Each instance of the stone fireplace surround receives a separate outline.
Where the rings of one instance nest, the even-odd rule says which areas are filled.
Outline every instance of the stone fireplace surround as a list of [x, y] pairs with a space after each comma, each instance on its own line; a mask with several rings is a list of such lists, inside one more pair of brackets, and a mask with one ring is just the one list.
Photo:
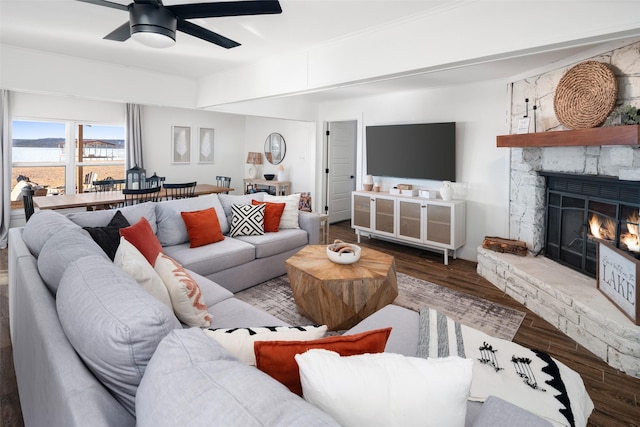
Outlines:
[[545, 180], [537, 171], [557, 172], [571, 174], [614, 176], [624, 180], [640, 181], [640, 150], [638, 145], [600, 145], [596, 142], [587, 146], [544, 146], [511, 148], [510, 193], [510, 237], [527, 242], [531, 254], [526, 257], [497, 253], [478, 247], [478, 273], [508, 294], [615, 368], [640, 379], [640, 329], [606, 298], [596, 287], [596, 280], [556, 263], [542, 255], [535, 257], [544, 244], [544, 222]]

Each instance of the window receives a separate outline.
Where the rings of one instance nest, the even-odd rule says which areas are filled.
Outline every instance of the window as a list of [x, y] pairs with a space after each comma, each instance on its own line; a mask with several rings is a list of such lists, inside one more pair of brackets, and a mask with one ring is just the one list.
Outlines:
[[111, 178], [122, 179], [125, 175], [124, 127], [82, 124], [71, 122], [54, 122], [14, 120], [12, 124], [12, 190], [11, 194], [12, 208], [22, 208], [21, 188], [28, 183], [35, 187], [37, 195], [51, 195], [89, 191], [94, 191], [92, 181]]

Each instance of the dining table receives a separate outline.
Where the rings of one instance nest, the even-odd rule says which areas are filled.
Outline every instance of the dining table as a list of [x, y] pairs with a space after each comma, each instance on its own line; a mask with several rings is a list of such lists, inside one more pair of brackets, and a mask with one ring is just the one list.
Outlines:
[[[125, 197], [120, 189], [115, 191], [86, 192], [75, 194], [69, 194], [33, 197], [34, 206], [42, 210], [52, 210], [84, 207], [90, 210], [100, 207], [120, 204], [125, 202]], [[217, 193], [225, 193], [235, 190], [229, 187], [222, 187], [210, 184], [197, 184], [193, 195], [198, 196]], [[160, 192], [160, 198], [164, 194]]]

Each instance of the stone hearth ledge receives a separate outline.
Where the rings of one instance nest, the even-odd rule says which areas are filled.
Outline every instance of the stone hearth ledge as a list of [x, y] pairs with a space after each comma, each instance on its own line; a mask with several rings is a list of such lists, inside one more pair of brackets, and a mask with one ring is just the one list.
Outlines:
[[523, 257], [495, 252], [479, 247], [477, 272], [483, 277], [599, 357], [613, 367], [620, 370], [633, 377], [640, 378], [640, 329], [616, 307], [597, 289], [596, 280], [570, 269], [542, 256], [537, 257], [529, 256]]

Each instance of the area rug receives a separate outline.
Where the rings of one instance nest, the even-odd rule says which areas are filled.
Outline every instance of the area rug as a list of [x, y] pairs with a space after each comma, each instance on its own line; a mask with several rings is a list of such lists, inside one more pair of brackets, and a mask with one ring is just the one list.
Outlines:
[[[401, 273], [397, 273], [399, 294], [393, 304], [401, 306], [419, 312], [421, 308], [427, 307], [437, 310], [462, 324], [475, 328], [495, 337], [507, 340], [512, 340], [525, 316], [523, 312], [467, 294]], [[300, 314], [297, 310], [286, 274], [238, 293], [235, 297], [261, 309], [292, 325], [313, 324], [310, 320]]]

